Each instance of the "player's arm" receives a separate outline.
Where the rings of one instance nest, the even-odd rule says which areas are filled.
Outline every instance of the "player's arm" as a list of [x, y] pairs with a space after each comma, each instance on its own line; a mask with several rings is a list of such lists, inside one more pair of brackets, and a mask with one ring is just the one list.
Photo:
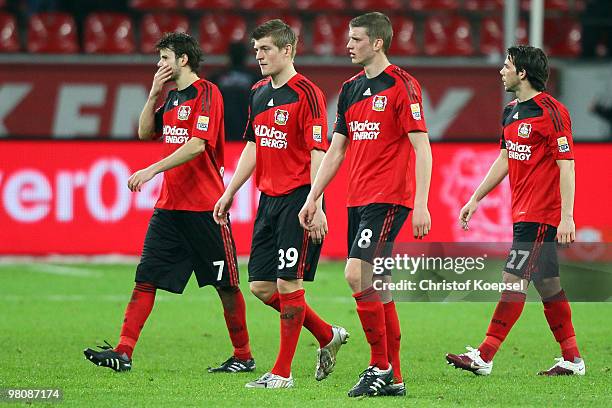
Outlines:
[[504, 179], [508, 173], [508, 154], [507, 149], [501, 149], [499, 155], [489, 170], [485, 177], [468, 202], [461, 210], [459, 220], [464, 230], [467, 230], [469, 221], [476, 210], [480, 201]]
[[[323, 201], [323, 194], [321, 194], [315, 203], [316, 207], [316, 212], [313, 219], [310, 224], [310, 237], [315, 244], [320, 244], [328, 231], [327, 219], [322, 207]], [[311, 149], [311, 185], [313, 185], [325, 155], [324, 150], [315, 149]]]
[[142, 185], [159, 173], [169, 170], [191, 160], [200, 154], [205, 150], [206, 141], [197, 137], [193, 137], [185, 144], [168, 156], [144, 169], [135, 172], [128, 180], [128, 188], [132, 191], [140, 191]]
[[561, 206], [561, 220], [557, 230], [557, 241], [562, 244], [567, 244], [575, 241], [575, 225], [573, 216], [575, 189], [575, 165], [574, 160], [555, 160], [560, 170], [560, 184]]
[[420, 239], [428, 234], [431, 228], [431, 218], [428, 209], [428, 197], [430, 186], [432, 167], [432, 155], [427, 132], [410, 132], [409, 137], [415, 151], [416, 159], [415, 167], [416, 187], [414, 205], [414, 210], [412, 218], [413, 230], [414, 237]]
[[158, 70], [154, 76], [153, 83], [147, 100], [139, 118], [138, 137], [142, 140], [149, 140], [155, 137], [156, 132], [155, 129], [155, 106], [165, 83], [171, 78], [172, 72], [172, 68], [168, 65], [164, 65], [158, 69]]
[[348, 146], [348, 140], [346, 136], [340, 133], [334, 132], [332, 142], [328, 150], [325, 154], [322, 160], [313, 183], [309, 194], [304, 205], [299, 214], [300, 223], [304, 229], [310, 230], [312, 221], [317, 210], [317, 202], [322, 196], [325, 189], [336, 174], [344, 160]]
[[248, 141], [247, 142], [240, 157], [234, 174], [229, 184], [224, 193], [215, 205], [213, 213], [214, 220], [218, 223], [224, 225], [227, 223], [227, 213], [232, 204], [234, 196], [244, 183], [251, 177], [256, 165], [256, 146], [254, 141]]

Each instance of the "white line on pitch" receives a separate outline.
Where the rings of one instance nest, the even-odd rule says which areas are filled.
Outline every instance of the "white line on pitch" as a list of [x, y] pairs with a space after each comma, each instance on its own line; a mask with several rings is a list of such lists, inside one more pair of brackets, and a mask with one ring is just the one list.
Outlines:
[[100, 272], [89, 269], [78, 267], [62, 265], [57, 265], [40, 263], [38, 264], [25, 264], [21, 266], [31, 272], [43, 273], [57, 275], [79, 277], [96, 278], [100, 278], [104, 275]]

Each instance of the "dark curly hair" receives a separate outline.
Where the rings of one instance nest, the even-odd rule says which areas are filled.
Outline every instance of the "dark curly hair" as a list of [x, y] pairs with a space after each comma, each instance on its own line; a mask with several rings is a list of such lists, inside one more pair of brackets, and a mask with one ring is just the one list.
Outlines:
[[185, 33], [177, 32], [172, 32], [170, 33], [165, 33], [157, 43], [156, 48], [158, 51], [164, 49], [172, 50], [175, 54], [176, 58], [179, 58], [184, 55], [187, 55], [188, 59], [188, 64], [193, 72], [198, 72], [200, 64], [203, 58], [203, 54], [198, 42], [191, 36]]

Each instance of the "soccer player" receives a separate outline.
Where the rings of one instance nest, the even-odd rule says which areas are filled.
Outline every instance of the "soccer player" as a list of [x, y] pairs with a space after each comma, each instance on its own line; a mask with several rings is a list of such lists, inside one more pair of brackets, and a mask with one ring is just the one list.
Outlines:
[[215, 219], [223, 225], [235, 194], [255, 170], [255, 180], [261, 195], [253, 232], [251, 252], [248, 267], [251, 292], [269, 306], [280, 312], [281, 331], [280, 348], [274, 368], [255, 381], [245, 384], [249, 388], [288, 388], [293, 386], [291, 365], [302, 326], [306, 327], [315, 337], [320, 345], [315, 376], [318, 381], [326, 378], [335, 366], [336, 354], [349, 335], [344, 328], [332, 326], [321, 319], [305, 301], [303, 281], [313, 281], [323, 239], [327, 231], [327, 223], [321, 199], [315, 204], [319, 211], [310, 231], [303, 230], [298, 219], [298, 213], [305, 200], [328, 145], [325, 97], [320, 89], [304, 76], [296, 72], [293, 63], [296, 51], [297, 37], [294, 31], [281, 20], [275, 19], [266, 22], [255, 29], [252, 38], [257, 60], [264, 78], [253, 86], [250, 99], [249, 118], [245, 133], [246, 144], [232, 179], [214, 210]]
[[[215, 203], [223, 193], [224, 137], [222, 96], [216, 86], [196, 75], [203, 54], [196, 40], [184, 33], [170, 33], [164, 35], [156, 45], [160, 58], [149, 96], [140, 117], [138, 135], [143, 140], [162, 137], [167, 155], [161, 160], [131, 175], [127, 183], [130, 190], [136, 192], [157, 174], [164, 172], [162, 188], [148, 227], [141, 259], [136, 271], [134, 292], [126, 310], [118, 346], [113, 349], [109, 346], [100, 351], [85, 349], [84, 354], [92, 363], [118, 371], [131, 370], [133, 351], [142, 329], [153, 307], [156, 289], [181, 294], [194, 270], [199, 286], [213, 285], [222, 301], [226, 323], [234, 349], [234, 355], [213, 371], [228, 372], [254, 371], [255, 365], [250, 349], [243, 296], [238, 286], [239, 280], [234, 243], [229, 223], [221, 227], [213, 221], [212, 211]], [[155, 111], [155, 105], [166, 81], [174, 81], [178, 87], [170, 91], [163, 105]]]
[[[427, 204], [431, 173], [432, 159], [423, 111], [420, 84], [404, 70], [390, 63], [386, 55], [392, 40], [392, 27], [388, 17], [381, 13], [372, 12], [357, 17], [350, 21], [348, 47], [352, 63], [363, 66], [363, 71], [346, 81], [343, 85], [339, 96], [337, 117], [332, 143], [323, 161], [311, 191], [300, 213], [300, 221], [305, 228], [312, 228], [320, 211], [315, 204], [341, 165], [347, 152], [350, 157], [348, 195], [348, 258], [345, 270], [345, 277], [353, 293], [361, 323], [371, 350], [369, 367], [362, 373], [358, 382], [348, 393], [350, 397], [406, 394], [400, 367], [400, 326], [394, 302], [389, 292], [377, 292], [373, 287], [372, 258], [389, 255], [394, 241], [409, 213], [413, 209], [412, 223], [414, 236], [422, 239], [432, 226]], [[410, 163], [413, 147], [416, 153], [416, 169], [412, 168]], [[391, 276], [383, 276], [387, 282]]]
[[480, 201], [508, 175], [512, 194], [513, 244], [503, 272], [503, 282], [510, 284], [521, 283], [522, 291], [504, 291], [495, 309], [484, 340], [477, 349], [467, 347], [468, 352], [463, 354], [446, 354], [446, 361], [455, 367], [470, 371], [478, 375], [490, 375], [493, 365], [493, 358], [523, 310], [528, 285], [531, 280], [542, 298], [545, 316], [556, 341], [560, 344], [562, 355], [550, 369], [541, 371], [539, 375], [585, 375], [585, 365], [579, 353], [571, 317], [571, 310], [560, 282], [555, 240], [562, 244], [569, 244], [575, 240], [575, 227], [573, 216], [575, 178], [570, 115], [564, 105], [545, 92], [548, 75], [548, 59], [541, 49], [529, 46], [516, 46], [508, 49], [508, 54], [500, 74], [506, 91], [515, 93], [516, 98], [504, 108], [502, 123], [501, 151], [485, 178], [460, 213], [459, 220], [465, 230]]

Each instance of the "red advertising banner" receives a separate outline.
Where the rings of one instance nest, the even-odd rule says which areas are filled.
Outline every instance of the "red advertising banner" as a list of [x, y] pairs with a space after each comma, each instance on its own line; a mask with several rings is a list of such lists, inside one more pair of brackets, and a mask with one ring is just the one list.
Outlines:
[[[21, 64], [17, 70], [12, 64], [4, 64], [0, 70], [0, 136], [51, 137], [58, 138], [95, 137], [131, 139], [135, 137], [139, 115], [148, 95], [150, 85], [156, 69], [155, 64], [147, 65], [112, 64], [106, 65], [84, 64]], [[499, 132], [502, 107], [502, 87], [497, 67], [404, 67], [421, 83], [423, 91], [424, 109], [431, 139], [495, 139]], [[335, 117], [338, 92], [343, 82], [360, 70], [356, 67], [346, 66], [300, 67], [298, 62], [298, 69], [321, 87], [328, 99], [328, 116], [332, 124]], [[204, 74], [212, 73], [216, 68], [206, 67]]]
[[[130, 142], [70, 141], [59, 142], [1, 141], [0, 146], [0, 255], [16, 254], [29, 255], [62, 254], [106, 254], [111, 253], [136, 255], [140, 253], [148, 221], [157, 198], [162, 179], [160, 174], [137, 193], [130, 192], [125, 184], [131, 173], [159, 159], [161, 154], [161, 143]], [[480, 182], [499, 151], [494, 144], [470, 144], [447, 143], [433, 145], [434, 168], [429, 203], [433, 229], [426, 241], [452, 242], [461, 241], [488, 242], [510, 242], [512, 230], [510, 214], [510, 191], [506, 181], [485, 199], [470, 223], [470, 232], [461, 231], [457, 221], [459, 210]], [[602, 185], [602, 175], [608, 174], [608, 158], [612, 156], [612, 144], [577, 144], [576, 149], [576, 164], [577, 183], [575, 214], [578, 241], [612, 242], [612, 213], [608, 210], [611, 191]], [[327, 214], [330, 231], [324, 245], [324, 256], [341, 258], [346, 256], [346, 165], [326, 191]], [[234, 235], [239, 254], [248, 256], [253, 223], [257, 206], [258, 194], [253, 184], [249, 181], [236, 196], [231, 212]], [[242, 149], [242, 143], [228, 143], [226, 156], [226, 183], [232, 175]], [[413, 242], [409, 218], [397, 242]]]

